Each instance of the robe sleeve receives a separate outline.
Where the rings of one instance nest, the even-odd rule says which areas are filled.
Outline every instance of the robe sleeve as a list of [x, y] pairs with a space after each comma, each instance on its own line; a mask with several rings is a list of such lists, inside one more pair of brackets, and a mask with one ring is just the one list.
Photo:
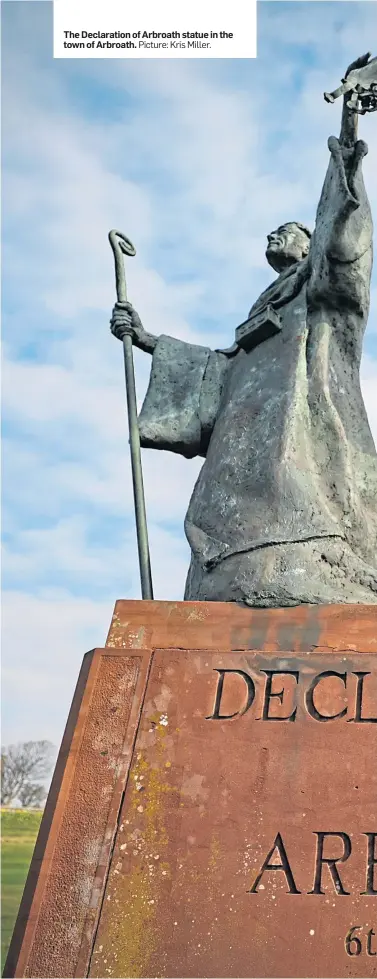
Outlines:
[[149, 387], [138, 419], [141, 447], [174, 451], [189, 459], [195, 456], [205, 456], [218, 412], [224, 376], [228, 362], [225, 355], [166, 336], [162, 336], [158, 339], [153, 355]]
[[318, 308], [326, 304], [327, 309], [350, 311], [366, 324], [369, 307], [369, 297], [372, 260], [372, 239], [373, 229], [371, 213], [362, 175], [362, 160], [368, 151], [364, 141], [357, 141], [352, 148], [344, 148], [336, 137], [330, 137], [328, 144], [331, 156], [317, 212], [315, 228], [312, 238], [309, 256], [310, 274], [307, 293], [309, 306]]

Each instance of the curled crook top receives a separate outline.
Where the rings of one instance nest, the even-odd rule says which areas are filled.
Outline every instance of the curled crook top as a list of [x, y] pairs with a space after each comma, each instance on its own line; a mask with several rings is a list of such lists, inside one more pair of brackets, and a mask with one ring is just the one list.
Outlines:
[[120, 250], [124, 254], [130, 256], [136, 256], [136, 250], [134, 246], [130, 240], [121, 232], [117, 230], [113, 229], [109, 233], [109, 238], [110, 244], [114, 252]]
[[109, 241], [114, 255], [116, 286], [117, 296], [118, 302], [123, 302], [127, 301], [127, 294], [126, 279], [123, 256], [126, 255], [131, 257], [136, 255], [136, 250], [132, 243], [122, 232], [112, 229], [109, 233]]

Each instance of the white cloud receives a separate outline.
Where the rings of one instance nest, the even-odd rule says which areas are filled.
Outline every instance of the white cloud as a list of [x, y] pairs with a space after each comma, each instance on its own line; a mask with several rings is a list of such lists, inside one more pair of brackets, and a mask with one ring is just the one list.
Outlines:
[[47, 589], [37, 597], [24, 590], [5, 592], [3, 599], [3, 648], [11, 644], [11, 655], [4, 657], [2, 674], [3, 696], [3, 736], [5, 744], [25, 740], [46, 738], [59, 746], [83, 656], [87, 650], [104, 644], [112, 611], [111, 602], [95, 602], [88, 598], [74, 599], [71, 594], [57, 593]]

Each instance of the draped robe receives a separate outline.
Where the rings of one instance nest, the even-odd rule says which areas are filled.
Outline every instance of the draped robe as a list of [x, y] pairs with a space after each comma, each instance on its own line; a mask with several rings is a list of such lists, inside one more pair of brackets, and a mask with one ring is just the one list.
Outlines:
[[[377, 457], [360, 388], [359, 372], [363, 337], [368, 316], [372, 254], [372, 220], [362, 174], [362, 158], [368, 148], [359, 141], [345, 166], [338, 139], [329, 138], [330, 161], [318, 209], [308, 257], [281, 274], [253, 305], [249, 317], [262, 313], [268, 303], [280, 316], [282, 330], [247, 352], [236, 345], [228, 351], [214, 351], [165, 336], [159, 337], [154, 352], [149, 386], [139, 418], [141, 446], [174, 451], [188, 458], [201, 455], [205, 460], [194, 489], [185, 521], [185, 531], [193, 555], [184, 598], [238, 601], [254, 605], [298, 604], [302, 602], [362, 601], [377, 602]], [[269, 559], [271, 585], [267, 575], [261, 588], [259, 572]], [[242, 587], [234, 589], [234, 578], [242, 579]]]

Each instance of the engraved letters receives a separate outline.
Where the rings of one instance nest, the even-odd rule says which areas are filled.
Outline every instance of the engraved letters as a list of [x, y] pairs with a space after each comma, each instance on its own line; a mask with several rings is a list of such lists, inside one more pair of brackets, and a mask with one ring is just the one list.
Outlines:
[[[215, 702], [213, 712], [207, 719], [215, 719], [226, 720], [236, 716], [242, 716], [251, 706], [254, 700], [255, 694], [255, 685], [250, 675], [241, 670], [216, 669], [219, 675], [218, 683], [216, 691]], [[224, 682], [224, 678], [227, 673], [231, 673], [242, 677], [246, 685], [247, 691], [247, 698], [243, 707], [230, 714], [219, 714]]]
[[[371, 702], [374, 678], [370, 672], [340, 672], [326, 669], [314, 676], [280, 667], [275, 669], [263, 668], [252, 675], [244, 670], [219, 668], [213, 671], [218, 674], [213, 710], [205, 719], [227, 721], [244, 716], [253, 708], [252, 716], [254, 720], [269, 722], [295, 722], [298, 717], [305, 714], [319, 723], [328, 723], [343, 720], [347, 723], [362, 724], [377, 724], [376, 710], [366, 709], [367, 698]], [[232, 710], [225, 710], [224, 700], [228, 692], [231, 677], [241, 678], [233, 692], [233, 701], [237, 701], [238, 706]]]
[[[359, 841], [353, 841], [347, 833], [341, 831], [333, 832], [318, 831], [313, 833], [316, 841], [312, 873], [312, 888], [307, 890], [298, 888], [297, 876], [294, 866], [294, 852], [290, 857], [281, 833], [277, 834], [248, 893], [253, 894], [257, 893], [262, 880], [266, 874], [281, 872], [285, 875], [287, 886], [287, 893], [292, 894], [325, 895], [330, 888], [339, 896], [349, 896], [351, 892], [347, 887], [345, 880], [346, 874], [341, 876], [338, 868], [338, 864], [345, 864], [352, 856], [353, 847], [360, 846]], [[357, 891], [363, 896], [377, 895], [377, 872], [375, 868], [377, 864], [377, 832], [367, 832], [360, 835], [367, 837], [366, 856], [365, 889]], [[361, 887], [365, 881], [360, 881]]]

